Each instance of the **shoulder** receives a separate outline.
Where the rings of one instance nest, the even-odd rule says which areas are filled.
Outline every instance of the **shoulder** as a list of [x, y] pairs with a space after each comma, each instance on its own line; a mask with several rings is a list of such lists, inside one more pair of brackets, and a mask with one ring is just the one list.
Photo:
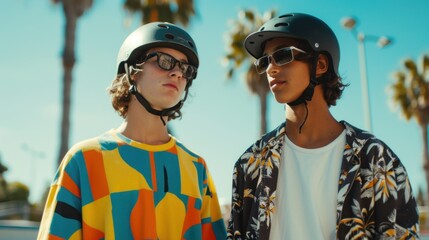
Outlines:
[[110, 150], [117, 147], [122, 142], [115, 138], [112, 131], [108, 131], [96, 137], [91, 138], [80, 141], [74, 144], [68, 151], [64, 157], [64, 160], [68, 159], [79, 158], [81, 158], [79, 156], [83, 157], [83, 153], [87, 152], [96, 151]]
[[340, 122], [346, 127], [346, 143], [361, 160], [363, 164], [371, 159], [376, 162], [383, 161], [391, 162], [394, 161], [400, 162], [398, 158], [390, 147], [383, 141], [372, 134], [366, 131], [353, 126], [345, 121]]
[[204, 163], [205, 164], [204, 158], [198, 153], [194, 150], [189, 147], [183, 143], [183, 142], [172, 136], [172, 137], [175, 141], [176, 148], [178, 156], [180, 157], [184, 157], [193, 159], [198, 160]]
[[284, 122], [281, 124], [273, 130], [265, 134], [248, 148], [245, 151], [240, 157], [236, 163], [236, 165], [242, 164], [248, 162], [248, 160], [254, 156], [261, 154], [266, 147], [269, 146], [273, 145], [277, 145], [278, 141], [283, 139], [282, 138], [282, 137], [285, 132], [285, 124]]

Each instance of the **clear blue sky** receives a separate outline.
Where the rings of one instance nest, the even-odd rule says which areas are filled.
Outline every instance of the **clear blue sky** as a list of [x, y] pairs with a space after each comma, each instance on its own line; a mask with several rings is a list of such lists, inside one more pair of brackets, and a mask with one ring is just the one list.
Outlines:
[[[373, 41], [366, 43], [369, 86], [373, 120], [373, 132], [390, 146], [401, 159], [409, 173], [416, 194], [418, 187], [425, 189], [426, 185], [422, 168], [422, 144], [420, 130], [415, 121], [407, 122], [391, 106], [387, 87], [393, 82], [392, 71], [403, 70], [402, 63], [403, 58], [419, 59], [424, 53], [429, 54], [429, 29], [427, 25], [428, 1], [416, 0], [412, 4], [392, 0], [330, 1], [290, 0], [263, 1], [257, 0], [228, 0], [210, 1], [196, 0], [197, 17], [193, 18], [188, 30], [198, 45], [201, 61], [198, 77], [191, 89], [191, 96], [185, 104], [183, 120], [174, 121], [171, 126], [180, 140], [205, 158], [213, 175], [220, 197], [228, 202], [231, 192], [231, 180], [233, 165], [243, 151], [259, 137], [259, 110], [257, 97], [249, 94], [240, 71], [232, 82], [225, 82], [226, 68], [220, 63], [226, 52], [225, 34], [231, 29], [231, 19], [237, 19], [239, 10], [249, 8], [261, 13], [274, 8], [280, 13], [293, 12], [304, 12], [316, 15], [327, 22], [333, 29], [340, 41], [341, 53], [340, 73], [350, 85], [332, 112], [338, 120], [346, 120], [358, 127], [364, 128], [357, 43], [352, 34], [341, 27], [340, 18], [352, 15], [359, 19], [358, 30], [367, 34], [386, 35], [394, 39], [394, 44], [380, 50]], [[9, 169], [5, 177], [9, 181], [20, 181], [31, 186], [31, 201], [38, 200], [55, 173], [60, 133], [61, 88], [62, 72], [61, 57], [64, 21], [62, 9], [53, 5], [47, 0], [2, 0], [0, 4], [0, 105], [0, 153], [2, 161]], [[124, 38], [139, 25], [139, 18], [135, 17], [131, 27], [123, 27], [126, 16], [120, 0], [108, 1], [94, 0], [94, 6], [78, 22], [76, 45], [77, 61], [74, 70], [74, 77], [70, 144], [93, 137], [118, 126], [122, 120], [113, 110], [106, 90], [114, 76], [117, 52]], [[268, 117], [270, 130], [284, 121], [284, 108], [270, 96]]]

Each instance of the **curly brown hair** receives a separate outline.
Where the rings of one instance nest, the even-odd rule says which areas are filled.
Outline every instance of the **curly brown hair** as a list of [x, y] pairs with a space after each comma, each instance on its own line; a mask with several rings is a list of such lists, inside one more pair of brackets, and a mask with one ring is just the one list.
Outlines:
[[[128, 111], [128, 106], [131, 100], [132, 95], [129, 90], [131, 86], [130, 82], [125, 74], [118, 74], [114, 80], [112, 81], [111, 85], [107, 90], [111, 97], [111, 101], [112, 105], [115, 110], [122, 118], [126, 118]], [[183, 117], [180, 109], [173, 112], [168, 116], [168, 120], [170, 120]], [[192, 84], [192, 80], [189, 80], [185, 88], [186, 94], [189, 88]]]
[[132, 95], [129, 90], [131, 85], [130, 84], [126, 76], [126, 74], [118, 74], [114, 80], [112, 81], [111, 85], [108, 89], [108, 93], [109, 93], [111, 97], [111, 101], [112, 105], [115, 110], [120, 116], [124, 118], [127, 116], [128, 110], [128, 106], [131, 99], [131, 95]]

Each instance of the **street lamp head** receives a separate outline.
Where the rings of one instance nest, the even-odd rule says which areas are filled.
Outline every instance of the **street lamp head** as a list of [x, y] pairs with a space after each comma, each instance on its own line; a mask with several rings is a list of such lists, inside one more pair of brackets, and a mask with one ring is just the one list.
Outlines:
[[355, 29], [353, 28], [356, 26], [357, 20], [355, 18], [351, 17], [345, 17], [341, 19], [341, 25], [345, 28], [349, 30]]
[[392, 42], [393, 41], [389, 38], [385, 36], [382, 36], [378, 39], [377, 44], [380, 48], [386, 47], [386, 46], [391, 44]]

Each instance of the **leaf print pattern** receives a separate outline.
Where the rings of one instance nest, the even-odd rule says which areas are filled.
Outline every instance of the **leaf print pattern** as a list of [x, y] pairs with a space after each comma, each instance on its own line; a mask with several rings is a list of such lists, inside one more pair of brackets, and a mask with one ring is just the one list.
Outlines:
[[[419, 239], [419, 231], [417, 207], [406, 170], [398, 158], [386, 144], [369, 133], [354, 127], [347, 122], [341, 121], [346, 130], [346, 141], [338, 183], [337, 202], [337, 221], [336, 234], [338, 239]], [[278, 170], [282, 153], [282, 147], [284, 143], [285, 123], [282, 123], [278, 128], [267, 134], [246, 150], [234, 166], [232, 204], [231, 216], [228, 223], [228, 234], [227, 239], [269, 239], [272, 215], [275, 209], [275, 202]]]

